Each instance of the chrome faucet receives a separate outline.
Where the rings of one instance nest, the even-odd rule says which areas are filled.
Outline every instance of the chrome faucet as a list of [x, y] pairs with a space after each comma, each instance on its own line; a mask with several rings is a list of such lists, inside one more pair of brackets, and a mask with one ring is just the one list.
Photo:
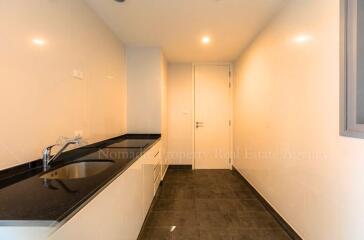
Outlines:
[[76, 137], [76, 138], [69, 140], [67, 140], [63, 146], [55, 155], [51, 157], [51, 152], [53, 147], [58, 146], [59, 146], [59, 144], [55, 144], [47, 147], [47, 148], [44, 149], [43, 154], [43, 158], [42, 156], [43, 162], [43, 171], [47, 171], [49, 169], [49, 165], [52, 161], [56, 160], [69, 145], [74, 144], [80, 144], [82, 138], [80, 137]]

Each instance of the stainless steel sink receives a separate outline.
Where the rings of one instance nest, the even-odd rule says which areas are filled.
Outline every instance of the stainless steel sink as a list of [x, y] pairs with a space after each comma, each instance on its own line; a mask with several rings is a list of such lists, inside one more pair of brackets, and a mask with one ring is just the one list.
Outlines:
[[62, 167], [52, 170], [41, 175], [40, 178], [47, 179], [77, 179], [90, 177], [98, 174], [104, 171], [113, 165], [115, 163], [112, 161], [83, 161], [81, 162], [77, 162], [68, 164]]

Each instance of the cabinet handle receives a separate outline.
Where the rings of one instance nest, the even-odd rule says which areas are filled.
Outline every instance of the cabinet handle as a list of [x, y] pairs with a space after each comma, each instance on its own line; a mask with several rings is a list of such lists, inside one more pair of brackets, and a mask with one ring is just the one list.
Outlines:
[[159, 150], [154, 156], [155, 157], [159, 154]]
[[196, 128], [203, 127], [204, 126], [204, 122], [196, 122]]

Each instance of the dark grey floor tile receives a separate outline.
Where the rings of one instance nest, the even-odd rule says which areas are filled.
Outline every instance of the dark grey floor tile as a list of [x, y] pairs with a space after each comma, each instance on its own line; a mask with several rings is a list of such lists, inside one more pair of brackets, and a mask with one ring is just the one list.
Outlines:
[[[247, 183], [242, 180], [239, 174], [228, 170], [184, 170], [174, 169], [168, 170], [158, 195], [156, 201], [146, 222], [146, 225], [140, 239], [157, 240], [171, 240], [175, 239], [194, 240], [213, 240], [217, 239], [230, 240], [286, 240], [291, 239], [275, 220], [267, 211], [251, 190]], [[171, 227], [175, 228], [171, 233]]]
[[289, 236], [282, 230], [273, 230], [257, 229], [259, 230], [253, 229], [225, 229], [219, 228], [221, 229], [200, 229], [200, 240], [290, 240]]
[[237, 213], [245, 210], [244, 206], [241, 203], [239, 199], [217, 199], [217, 203], [221, 212], [235, 212]]
[[172, 240], [199, 240], [200, 238], [199, 228], [195, 227], [184, 228], [180, 228], [176, 227], [172, 233], [171, 232]]
[[232, 181], [234, 182], [229, 182], [228, 184], [229, 188], [235, 191], [249, 191], [251, 190], [250, 186], [245, 183], [246, 182], [240, 181]]
[[244, 211], [243, 207], [238, 199], [196, 199], [196, 211], [218, 211], [223, 213], [236, 212]]
[[162, 187], [167, 189], [169, 190], [174, 189], [178, 189], [182, 188], [187, 189], [193, 189], [195, 185], [194, 184], [193, 182], [176, 181], [174, 182], [167, 181], [163, 181]]
[[168, 228], [144, 228], [144, 230], [141, 236], [140, 238], [139, 236], [139, 240], [167, 240], [171, 239], [170, 232], [166, 230]]
[[291, 240], [291, 239], [287, 233], [284, 230], [280, 229], [274, 229], [272, 230], [264, 230], [265, 232], [265, 234], [264, 234], [266, 238], [264, 239], [273, 240]]
[[196, 199], [195, 201], [196, 207], [196, 211], [217, 211], [220, 209], [220, 205], [219, 207], [217, 199]]
[[175, 182], [192, 183], [193, 181], [193, 174], [192, 170], [168, 170], [164, 178], [164, 181], [169, 182]]
[[198, 178], [194, 178], [193, 180], [193, 183], [195, 187], [201, 187], [218, 186], [223, 186], [223, 184], [215, 179], [212, 179], [208, 177], [202, 177]]
[[194, 211], [172, 212], [163, 211], [161, 212], [154, 212], [152, 211], [147, 220], [146, 225], [148, 227], [169, 227], [174, 226], [183, 228], [186, 227], [196, 227], [198, 223], [196, 214]]
[[196, 198], [205, 199], [222, 199], [226, 198], [231, 199], [237, 198], [236, 194], [230, 189], [223, 186], [217, 185], [211, 185], [209, 186], [204, 187], [196, 186], [194, 189], [195, 196]]
[[140, 240], [199, 240], [199, 229], [197, 228], [187, 228], [169, 227], [166, 227], [162, 228], [146, 228]]
[[289, 240], [291, 239], [284, 231], [279, 229], [267, 230], [263, 229], [255, 230], [237, 229], [235, 233], [234, 232], [232, 240]]
[[250, 190], [249, 189], [245, 189], [243, 190], [235, 190], [233, 191], [237, 198], [242, 199], [257, 199], [256, 195]]
[[211, 170], [210, 170], [196, 169], [198, 170], [194, 170], [193, 173], [194, 177], [205, 177], [211, 175]]
[[198, 222], [200, 227], [204, 229], [224, 228], [226, 229], [235, 228], [239, 227], [240, 223], [240, 219], [238, 215], [235, 212], [225, 213], [217, 211], [210, 211], [202, 212], [202, 211], [196, 213]]
[[246, 213], [239, 213], [239, 220], [240, 218], [239, 224], [239, 228], [250, 229], [278, 229], [282, 228], [280, 226], [272, 216], [267, 212], [250, 212]]
[[160, 194], [158, 197], [162, 199], [195, 199], [194, 188], [191, 186], [180, 184], [176, 186], [173, 186], [173, 184], [163, 184], [162, 188], [161, 189]]
[[232, 238], [234, 240], [268, 240], [268, 238], [266, 238], [264, 230], [260, 230], [242, 229], [237, 229]]
[[153, 211], [187, 211], [185, 210], [191, 211], [195, 210], [195, 200], [193, 199], [165, 199], [159, 198], [156, 202], [152, 210]]
[[201, 229], [200, 232], [200, 240], [232, 240], [234, 235], [235, 230], [231, 230], [220, 228], [216, 229]]
[[255, 199], [239, 199], [240, 203], [242, 207], [242, 211], [247, 212], [266, 211], [265, 207], [263, 205], [259, 200]]

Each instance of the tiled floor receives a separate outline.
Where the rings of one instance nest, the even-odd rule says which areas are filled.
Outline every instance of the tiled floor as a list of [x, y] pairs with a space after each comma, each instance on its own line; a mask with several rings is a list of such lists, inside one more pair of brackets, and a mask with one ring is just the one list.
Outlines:
[[141, 234], [140, 239], [147, 240], [213, 240], [217, 239], [226, 240], [286, 240], [290, 239], [273, 217], [268, 213], [248, 187], [236, 172], [225, 170], [200, 170], [196, 171], [186, 170], [175, 170], [169, 169], [166, 175], [159, 194], [148, 218], [146, 221], [144, 230]]

